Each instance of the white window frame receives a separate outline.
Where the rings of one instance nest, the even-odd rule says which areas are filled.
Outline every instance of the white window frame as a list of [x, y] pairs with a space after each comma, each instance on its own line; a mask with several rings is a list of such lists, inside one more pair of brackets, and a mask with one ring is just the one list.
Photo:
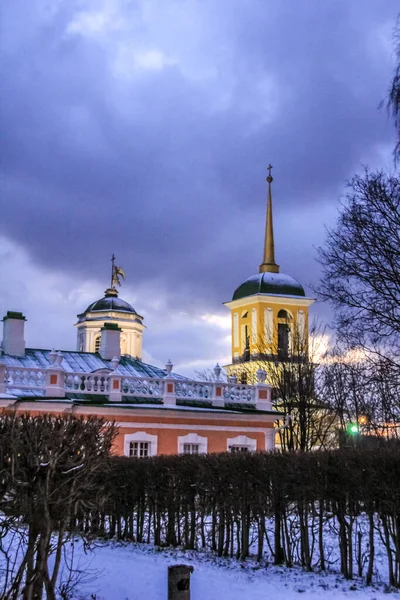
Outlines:
[[227, 438], [227, 451], [231, 452], [231, 447], [234, 446], [247, 447], [249, 452], [255, 452], [257, 448], [257, 440], [244, 435], [240, 435], [234, 438]]
[[245, 453], [250, 452], [248, 446], [238, 446], [234, 445], [230, 447], [230, 452], [233, 453]]
[[183, 436], [178, 436], [178, 453], [183, 455], [184, 451], [184, 444], [195, 444], [199, 446], [199, 454], [207, 453], [208, 445], [208, 438], [206, 437], [200, 436], [196, 433], [190, 433]]
[[124, 455], [128, 457], [130, 456], [129, 449], [130, 451], [130, 442], [148, 442], [149, 446], [148, 456], [156, 456], [158, 449], [158, 436], [149, 434], [143, 431], [139, 431], [131, 434], [125, 434], [124, 439]]
[[[192, 455], [196, 455], [200, 453], [200, 448], [199, 444], [187, 443], [187, 442], [183, 444], [183, 454], [187, 455], [188, 454]], [[198, 448], [196, 452], [192, 451], [194, 447]], [[189, 450], [189, 451], [186, 450], [190, 449]]]
[[[133, 441], [129, 442], [129, 457], [134, 457], [141, 458], [148, 457], [149, 455], [150, 446], [149, 442], [145, 441], [146, 442], [140, 441]], [[135, 443], [138, 447], [137, 449], [138, 453], [136, 455], [131, 453], [131, 445], [135, 445]], [[146, 454], [141, 455], [141, 450], [142, 450], [141, 446], [146, 446]]]

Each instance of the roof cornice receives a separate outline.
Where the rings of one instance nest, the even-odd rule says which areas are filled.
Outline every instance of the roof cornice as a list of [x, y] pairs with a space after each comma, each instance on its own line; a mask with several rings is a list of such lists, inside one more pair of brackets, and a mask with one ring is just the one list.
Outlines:
[[272, 295], [260, 293], [238, 299], [222, 303], [226, 306], [231, 309], [237, 308], [251, 304], [257, 303], [262, 304], [277, 304], [281, 305], [283, 304], [293, 306], [302, 306], [307, 307], [314, 303], [316, 299], [302, 296], [278, 295]]

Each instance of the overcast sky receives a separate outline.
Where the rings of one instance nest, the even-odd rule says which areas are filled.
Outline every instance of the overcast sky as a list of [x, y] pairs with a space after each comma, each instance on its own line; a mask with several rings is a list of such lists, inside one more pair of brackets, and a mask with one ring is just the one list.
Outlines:
[[[29, 347], [75, 349], [75, 318], [108, 287], [112, 252], [128, 276], [120, 293], [145, 319], [144, 359], [162, 366], [169, 357], [184, 374], [230, 360], [230, 312], [222, 305], [244, 279], [256, 273], [262, 258], [266, 196], [266, 166], [272, 162], [276, 257], [282, 271], [300, 280], [309, 292], [319, 276], [315, 247], [324, 242], [324, 225], [334, 224], [345, 181], [364, 166], [392, 168], [393, 126], [379, 103], [385, 98], [394, 64], [392, 37], [399, 0], [62, 0], [4, 0], [0, 7], [1, 125], [0, 311], [21, 310], [27, 317], [26, 341]], [[313, 314], [328, 319], [328, 310], [314, 304]]]

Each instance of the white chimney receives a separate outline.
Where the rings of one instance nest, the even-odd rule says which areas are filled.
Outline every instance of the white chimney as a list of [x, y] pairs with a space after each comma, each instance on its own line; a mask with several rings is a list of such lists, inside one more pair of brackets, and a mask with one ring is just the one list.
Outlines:
[[25, 349], [24, 328], [26, 319], [21, 312], [8, 311], [6, 315], [3, 319], [3, 332], [2, 349], [5, 354], [16, 356], [25, 356]]
[[104, 325], [101, 329], [101, 339], [100, 348], [99, 352], [102, 358], [106, 360], [112, 360], [115, 356], [119, 359], [121, 355], [120, 342], [120, 338], [121, 330], [117, 324], [113, 323], [104, 323]]

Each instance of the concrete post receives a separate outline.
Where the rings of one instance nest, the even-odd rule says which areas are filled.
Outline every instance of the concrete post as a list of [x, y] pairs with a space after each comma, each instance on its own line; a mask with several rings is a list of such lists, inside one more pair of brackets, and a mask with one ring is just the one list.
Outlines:
[[168, 600], [190, 600], [190, 575], [194, 570], [193, 566], [181, 564], [179, 565], [175, 565], [168, 567]]
[[108, 398], [110, 402], [121, 402], [122, 398], [122, 375], [116, 373], [119, 363], [119, 358], [115, 355], [111, 360], [111, 366], [113, 370], [109, 377], [108, 382]]
[[109, 384], [108, 397], [110, 402], [121, 402], [122, 398], [121, 384], [122, 376], [112, 373], [109, 378]]
[[256, 409], [259, 410], [272, 411], [271, 392], [271, 385], [264, 383], [256, 383]]
[[163, 402], [163, 404], [171, 406], [176, 406], [175, 380], [167, 376], [164, 379]]
[[65, 398], [65, 391], [64, 370], [59, 366], [52, 366], [47, 369], [47, 378], [45, 390], [45, 397], [61, 398]]
[[212, 384], [212, 405], [215, 407], [222, 407], [222, 409], [225, 405], [225, 401], [223, 395], [223, 384], [219, 382], [216, 382]]

